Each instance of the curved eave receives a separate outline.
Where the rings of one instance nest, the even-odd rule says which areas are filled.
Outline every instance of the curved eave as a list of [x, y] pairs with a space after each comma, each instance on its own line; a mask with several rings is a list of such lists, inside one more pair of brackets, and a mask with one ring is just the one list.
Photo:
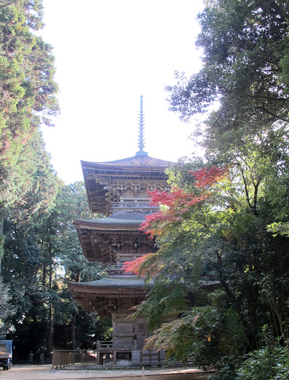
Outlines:
[[74, 223], [77, 229], [84, 229], [96, 231], [101, 231], [105, 230], [105, 231], [109, 230], [116, 231], [131, 231], [133, 230], [138, 231], [140, 227], [141, 221], [134, 223], [126, 222], [120, 223], [116, 222], [104, 223], [100, 223], [96, 221], [92, 221], [74, 220]]
[[78, 293], [92, 296], [97, 297], [109, 296], [110, 297], [139, 297], [141, 293], [142, 294], [145, 295], [147, 294], [149, 290], [147, 289], [142, 288], [142, 289], [131, 287], [132, 288], [128, 288], [116, 289], [118, 288], [97, 289], [91, 290], [93, 289], [76, 288], [72, 286], [68, 285], [69, 289], [74, 294]]
[[174, 163], [172, 162], [148, 156], [137, 155], [130, 157], [113, 161], [99, 162], [95, 162], [81, 161], [82, 167], [93, 168], [106, 169], [110, 168], [115, 169], [124, 169], [124, 170], [128, 169], [159, 170], [164, 170]]
[[69, 282], [68, 286], [71, 292], [75, 294], [84, 294], [88, 296], [99, 297], [107, 296], [112, 297], [139, 297], [141, 294], [146, 295], [151, 288], [152, 288], [153, 284], [145, 284], [143, 280], [138, 278], [130, 278], [127, 276], [122, 278], [111, 278], [111, 277], [89, 282]]

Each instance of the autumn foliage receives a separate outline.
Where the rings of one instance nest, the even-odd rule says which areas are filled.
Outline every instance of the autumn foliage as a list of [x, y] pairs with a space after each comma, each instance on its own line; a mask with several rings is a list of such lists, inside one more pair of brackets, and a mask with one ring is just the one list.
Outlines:
[[207, 168], [203, 168], [200, 170], [194, 172], [192, 171], [187, 171], [194, 176], [196, 180], [195, 185], [197, 188], [204, 189], [208, 188], [214, 184], [215, 183], [224, 178], [224, 177], [228, 172], [228, 171], [227, 167], [223, 168], [220, 168], [215, 165], [208, 169]]
[[141, 275], [141, 270], [140, 272], [141, 265], [145, 263], [148, 259], [154, 255], [154, 253], [148, 253], [132, 261], [127, 262], [126, 261], [124, 265], [125, 273], [133, 273], [139, 275]]
[[[204, 168], [197, 171], [188, 171], [192, 176], [192, 183], [197, 191], [193, 192], [187, 192], [176, 186], [172, 187], [171, 192], [155, 190], [147, 192], [151, 199], [150, 204], [153, 206], [162, 206], [161, 210], [145, 217], [146, 220], [141, 225], [139, 229], [150, 235], [151, 238], [160, 237], [169, 231], [173, 224], [175, 226], [182, 223], [186, 218], [190, 218], [190, 213], [193, 207], [201, 202], [205, 201], [211, 194], [210, 189], [213, 185], [222, 179], [227, 174], [228, 170], [227, 168], [219, 168], [215, 165], [208, 169]], [[130, 262], [126, 262], [123, 267], [126, 273], [145, 274], [144, 265], [146, 261], [152, 257], [153, 253], [149, 253]]]
[[174, 222], [179, 222], [190, 213], [192, 207], [203, 201], [210, 196], [210, 189], [214, 184], [222, 179], [227, 173], [227, 168], [221, 169], [214, 165], [210, 169], [204, 168], [197, 171], [188, 171], [192, 176], [192, 183], [195, 179], [194, 186], [198, 191], [189, 193], [186, 192], [182, 189], [175, 186], [172, 189], [170, 193], [165, 191], [159, 191], [155, 190], [148, 193], [151, 198], [151, 205], [156, 206], [162, 205], [166, 207], [156, 213], [146, 216], [146, 220], [141, 225], [140, 229], [151, 235], [151, 237], [161, 236], [166, 230], [169, 225]]

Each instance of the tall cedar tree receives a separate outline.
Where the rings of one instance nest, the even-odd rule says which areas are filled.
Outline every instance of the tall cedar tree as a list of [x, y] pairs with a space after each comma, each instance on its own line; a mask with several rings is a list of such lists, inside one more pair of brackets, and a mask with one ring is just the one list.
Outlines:
[[[25, 166], [25, 146], [30, 139], [34, 139], [42, 122], [51, 125], [50, 116], [58, 114], [59, 110], [57, 100], [55, 96], [57, 92], [57, 86], [53, 79], [55, 71], [54, 66], [54, 59], [51, 46], [44, 42], [41, 37], [35, 35], [34, 32], [42, 28], [43, 5], [41, 0], [18, 0], [14, 1], [6, 0], [0, 0], [0, 122], [0, 192], [1, 196], [0, 203], [0, 242], [2, 248], [4, 240], [3, 233], [4, 218], [10, 207], [16, 207], [16, 204], [25, 203], [26, 194], [30, 191], [33, 181], [33, 173], [38, 169]], [[0, 254], [4, 255], [1, 248]]]

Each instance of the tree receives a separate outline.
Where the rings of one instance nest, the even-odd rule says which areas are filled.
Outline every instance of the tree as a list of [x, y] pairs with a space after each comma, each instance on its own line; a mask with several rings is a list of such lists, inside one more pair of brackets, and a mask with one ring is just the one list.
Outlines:
[[55, 209], [51, 217], [52, 221], [57, 222], [57, 238], [55, 242], [55, 247], [57, 254], [57, 263], [62, 270], [58, 280], [61, 285], [58, 293], [61, 297], [62, 308], [55, 307], [54, 315], [58, 311], [58, 315], [55, 319], [62, 323], [64, 314], [67, 322], [68, 320], [72, 327], [72, 348], [83, 347], [84, 342], [92, 344], [91, 340], [95, 340], [95, 333], [104, 330], [105, 321], [101, 322], [95, 313], [87, 313], [80, 309], [68, 290], [66, 283], [69, 281], [89, 281], [101, 278], [105, 275], [104, 269], [97, 263], [89, 263], [83, 255], [82, 249], [73, 223], [74, 219], [89, 219], [93, 217], [88, 207], [86, 200], [86, 192], [83, 182], [77, 182], [65, 186], [60, 190]]
[[43, 5], [41, 0], [14, 1], [2, 0], [0, 11], [0, 24], [1, 36], [0, 43], [1, 81], [0, 124], [0, 157], [3, 163], [12, 162], [18, 157], [21, 147], [39, 126], [42, 121], [50, 123], [48, 116], [57, 114], [59, 110], [55, 95], [57, 91], [57, 86], [53, 80], [54, 72], [54, 58], [51, 52], [52, 48], [39, 37], [32, 33], [42, 28]]
[[[36, 173], [44, 173], [36, 191], [33, 185], [26, 195], [27, 201], [23, 206], [23, 211], [20, 205], [11, 209], [5, 222], [5, 230], [6, 238], [4, 247], [5, 251], [3, 262], [3, 278], [5, 282], [10, 284], [12, 297], [11, 302], [14, 306], [16, 312], [11, 320], [15, 327], [15, 332], [9, 336], [14, 339], [18, 351], [22, 353], [22, 349], [26, 344], [36, 354], [43, 350], [49, 355], [55, 343], [62, 348], [83, 347], [84, 341], [91, 344], [95, 340], [94, 333], [102, 334], [104, 327], [95, 313], [87, 313], [80, 310], [67, 288], [67, 281], [87, 281], [97, 279], [104, 275], [103, 269], [96, 263], [88, 263], [83, 255], [73, 222], [75, 218], [89, 218], [91, 215], [86, 202], [86, 193], [82, 182], [66, 185], [62, 184], [55, 176], [57, 191], [49, 205], [49, 194], [45, 190], [53, 191], [53, 182], [49, 182], [49, 176], [44, 169], [45, 163], [41, 154], [35, 149], [35, 154], [41, 158], [42, 166]], [[60, 335], [64, 331], [65, 345], [55, 337], [54, 327]], [[39, 207], [41, 198], [43, 193], [45, 201], [43, 206]], [[35, 205], [36, 209], [29, 209], [30, 204]]]
[[[4, 281], [10, 285], [12, 296], [10, 301], [14, 306], [14, 314], [10, 321], [15, 326], [18, 333], [20, 327], [26, 331], [33, 322], [36, 340], [43, 338], [43, 329], [46, 317], [46, 305], [50, 296], [48, 290], [38, 282], [44, 252], [39, 233], [45, 224], [54, 206], [56, 197], [60, 182], [50, 164], [50, 158], [45, 150], [42, 135], [36, 130], [25, 146], [21, 150], [17, 163], [10, 172], [6, 166], [7, 179], [2, 177], [3, 181], [1, 200], [2, 204], [6, 204], [6, 219], [4, 225], [4, 233], [6, 237], [4, 244], [3, 271], [2, 276]], [[37, 326], [41, 326], [39, 333], [37, 335]]]
[[198, 17], [202, 29], [195, 44], [203, 50], [203, 68], [189, 79], [185, 78], [184, 74], [179, 74], [177, 85], [169, 86], [171, 110], [178, 112], [183, 120], [188, 120], [193, 114], [206, 112], [213, 103], [218, 102], [218, 110], [212, 114], [210, 126], [216, 133], [223, 134], [230, 130], [237, 131], [243, 136], [256, 132], [260, 128], [278, 121], [280, 126], [288, 122], [288, 88], [282, 78], [287, 78], [288, 67], [284, 63], [287, 56], [284, 52], [288, 45], [288, 37], [287, 24], [289, 9], [287, 2], [271, 0], [266, 2], [258, 0], [240, 2], [236, 0], [224, 1], [208, 1], [204, 10]]
[[54, 72], [54, 59], [51, 46], [47, 44], [39, 37], [32, 33], [43, 27], [42, 18], [42, 0], [13, 1], [3, 0], [0, 3], [0, 72], [0, 154], [1, 165], [0, 174], [0, 261], [2, 248], [4, 243], [3, 228], [4, 218], [10, 208], [26, 202], [25, 197], [33, 183], [36, 168], [32, 168], [31, 153], [31, 139], [35, 145], [41, 123], [51, 124], [50, 116], [58, 114], [59, 110], [56, 98], [57, 86], [53, 80]]
[[4, 243], [3, 227], [5, 214], [8, 219], [7, 224], [34, 224], [36, 219], [38, 224], [47, 217], [47, 214], [53, 207], [59, 184], [60, 183], [53, 170], [50, 163], [50, 157], [46, 151], [41, 133], [36, 131], [27, 144], [22, 147], [16, 164], [12, 166], [6, 166], [2, 171], [2, 179], [0, 201], [2, 231], [0, 231], [0, 236], [2, 236], [2, 247]]
[[0, 299], [1, 303], [0, 314], [0, 339], [5, 339], [7, 333], [11, 325], [9, 322], [10, 318], [13, 313], [13, 309], [11, 304], [9, 303], [11, 298], [9, 286], [8, 286], [4, 284], [3, 283], [2, 279], [0, 279]]

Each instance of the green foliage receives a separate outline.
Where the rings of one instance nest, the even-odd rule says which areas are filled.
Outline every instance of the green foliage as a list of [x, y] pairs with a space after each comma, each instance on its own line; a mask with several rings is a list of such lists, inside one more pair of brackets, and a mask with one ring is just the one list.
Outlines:
[[[15, 214], [16, 208], [19, 214], [17, 219], [28, 220], [40, 207], [44, 214], [51, 206], [51, 200], [56, 189], [51, 168], [48, 163], [49, 159], [43, 143], [39, 129], [42, 123], [51, 124], [51, 115], [58, 115], [59, 109], [56, 97], [57, 86], [53, 79], [55, 71], [51, 45], [47, 44], [34, 33], [42, 27], [43, 6], [41, 0], [14, 1], [2, 0], [0, 6], [0, 125], [0, 234], [2, 234], [3, 218], [10, 213]], [[45, 188], [40, 184], [45, 176], [48, 178], [42, 182], [46, 183], [51, 179], [51, 186]], [[34, 204], [27, 198], [32, 192], [34, 196]]]
[[246, 355], [245, 360], [237, 371], [238, 377], [237, 375], [236, 379], [241, 380], [265, 380], [276, 379], [274, 380], [288, 379], [289, 373], [289, 353], [287, 348], [282, 347], [275, 345], [274, 347], [266, 346], [258, 350], [255, 350]]
[[[31, 335], [29, 348], [38, 354], [41, 350], [50, 353], [53, 341], [51, 325], [55, 325], [62, 331], [67, 331], [63, 336], [64, 342], [55, 338], [55, 343], [62, 348], [72, 348], [72, 336], [75, 336], [74, 347], [93, 346], [96, 333], [107, 337], [108, 329], [98, 319], [96, 313], [88, 313], [80, 310], [67, 288], [67, 281], [88, 281], [97, 279], [104, 275], [104, 271], [98, 263], [88, 263], [83, 255], [73, 222], [74, 218], [92, 218], [87, 205], [84, 185], [81, 181], [70, 185], [62, 185], [50, 168], [49, 161], [45, 161], [46, 156], [43, 151], [40, 156], [41, 164], [37, 169], [35, 175], [37, 186], [31, 186], [26, 192], [26, 202], [17, 208], [11, 207], [7, 215], [4, 226], [5, 240], [2, 270], [3, 277], [10, 285], [12, 297], [11, 302], [15, 307], [14, 316], [9, 320], [15, 325], [15, 331], [9, 337], [14, 339], [17, 350], [21, 350], [24, 342], [28, 342]], [[18, 360], [26, 359], [18, 354]], [[72, 333], [77, 324], [76, 334]], [[35, 154], [39, 153], [35, 148]]]
[[149, 293], [150, 301], [142, 303], [137, 309], [136, 315], [140, 314], [144, 316], [149, 319], [149, 328], [153, 330], [160, 326], [161, 322], [167, 321], [179, 315], [182, 311], [187, 309], [187, 302], [185, 299], [185, 294], [186, 294], [184, 285], [175, 281], [171, 281], [170, 283], [162, 284], [155, 284], [153, 288]]
[[[144, 262], [141, 267], [144, 273], [150, 276], [149, 268], [160, 267], [155, 280], [155, 286], [148, 299], [137, 309], [150, 319], [152, 326], [156, 327], [169, 317], [175, 320], [162, 326], [169, 331], [160, 329], [155, 332], [152, 339], [156, 346], [164, 344], [171, 335], [173, 342], [168, 343], [167, 352], [185, 358], [190, 357], [193, 349], [191, 343], [180, 345], [180, 352], [174, 344], [178, 340], [177, 336], [171, 333], [180, 323], [184, 330], [179, 335], [189, 337], [185, 329], [191, 322], [186, 318], [174, 319], [188, 307], [188, 314], [195, 312], [200, 300], [192, 295], [192, 289], [220, 286], [224, 289], [220, 297], [220, 314], [225, 315], [231, 309], [238, 317], [243, 329], [244, 340], [248, 339], [248, 348], [254, 348], [259, 345], [256, 336], [261, 325], [270, 322], [276, 336], [282, 335], [286, 339], [288, 335], [287, 323], [280, 322], [287, 319], [288, 311], [286, 301], [289, 295], [286, 275], [288, 268], [288, 239], [280, 236], [274, 237], [267, 231], [267, 222], [275, 217], [275, 205], [271, 203], [267, 196], [267, 187], [272, 185], [264, 173], [273, 176], [269, 163], [275, 163], [269, 156], [261, 160], [258, 149], [253, 150], [253, 146], [245, 147], [243, 154], [239, 153], [238, 159], [244, 164], [234, 165], [233, 161], [228, 177], [224, 178], [212, 187], [206, 188], [210, 196], [184, 213], [176, 220], [168, 221], [165, 230], [158, 239], [159, 251]], [[203, 349], [201, 345], [194, 345], [201, 359], [194, 355], [194, 360], [205, 365], [218, 362], [223, 363], [222, 357], [237, 357], [241, 353], [237, 351], [230, 352], [229, 347], [235, 347], [226, 337], [227, 348], [221, 349], [211, 345], [212, 353], [201, 354]], [[194, 181], [190, 183], [187, 174], [190, 169], [189, 162], [179, 170], [179, 165], [172, 169], [171, 181], [177, 184], [183, 184], [189, 193], [194, 191]], [[206, 313], [204, 318], [210, 326], [212, 321]], [[238, 338], [231, 334], [233, 341], [238, 342]], [[204, 297], [203, 302], [209, 304], [208, 297]], [[220, 328], [220, 333], [226, 336], [224, 330]], [[190, 167], [196, 168], [198, 161]], [[208, 361], [202, 363], [205, 357]], [[159, 340], [160, 335], [165, 338]], [[163, 232], [163, 223], [160, 227]]]
[[95, 313], [85, 312], [80, 309], [77, 315], [76, 320], [77, 327], [76, 336], [76, 348], [90, 348], [95, 347], [96, 340], [112, 340], [112, 320], [108, 317], [102, 318], [96, 317]]
[[208, 378], [214, 380], [234, 380], [237, 378], [236, 367], [235, 369], [236, 363], [236, 359], [233, 355], [233, 357], [227, 356], [223, 356], [216, 364], [216, 368], [218, 368], [218, 372], [213, 376]]
[[211, 302], [204, 306], [200, 307], [196, 306], [187, 311], [182, 313], [179, 318], [163, 324], [154, 334], [148, 341], [147, 346], [160, 349], [165, 349], [168, 356], [176, 360], [190, 360], [197, 364], [202, 368], [207, 369], [213, 365], [216, 368], [222, 368], [224, 363], [224, 357], [230, 357], [232, 365], [235, 360], [234, 358], [245, 352], [246, 346], [248, 342], [245, 333], [245, 329], [240, 320], [240, 318], [232, 308], [225, 309], [222, 300], [222, 293], [217, 291], [210, 295]]
[[2, 190], [0, 198], [1, 207], [5, 210], [7, 216], [12, 215], [12, 218], [23, 224], [28, 222], [33, 224], [34, 214], [38, 219], [38, 224], [42, 215], [45, 218], [48, 211], [49, 212], [54, 205], [56, 195], [60, 182], [52, 168], [49, 155], [45, 150], [45, 146], [41, 132], [35, 132], [27, 144], [22, 148], [16, 164], [13, 167], [8, 165], [2, 168]]
[[279, 80], [285, 67], [284, 52], [288, 39], [287, 32], [287, 23], [289, 11], [287, 1], [265, 1], [256, 0], [249, 2], [219, 0], [217, 1], [208, 1], [204, 10], [198, 17], [202, 29], [197, 41], [197, 46], [203, 50], [203, 69], [188, 80], [183, 75], [179, 76], [177, 84], [173, 87], [167, 87], [171, 94], [170, 101], [172, 110], [180, 113], [181, 117], [185, 120], [189, 119], [191, 115], [206, 111], [210, 105], [217, 101], [220, 105], [213, 126], [222, 134], [227, 130], [242, 130], [243, 136], [277, 120], [286, 121], [288, 111], [287, 92], [283, 82]]
[[11, 302], [10, 304], [11, 296], [10, 289], [8, 285], [3, 283], [2, 279], [0, 279], [0, 339], [5, 339], [9, 329], [12, 329], [13, 327], [11, 323], [11, 317], [13, 314], [13, 308]]
[[96, 216], [91, 214], [87, 202], [85, 187], [83, 182], [75, 182], [75, 183], [68, 185], [62, 187], [58, 195], [55, 209], [51, 217], [52, 223], [56, 224], [55, 229], [57, 233], [56, 241], [55, 241], [59, 266], [62, 266], [65, 272], [65, 279], [69, 281], [88, 281], [98, 279], [104, 275], [104, 271], [98, 263], [89, 263], [83, 254], [73, 222], [74, 219], [91, 219]]

